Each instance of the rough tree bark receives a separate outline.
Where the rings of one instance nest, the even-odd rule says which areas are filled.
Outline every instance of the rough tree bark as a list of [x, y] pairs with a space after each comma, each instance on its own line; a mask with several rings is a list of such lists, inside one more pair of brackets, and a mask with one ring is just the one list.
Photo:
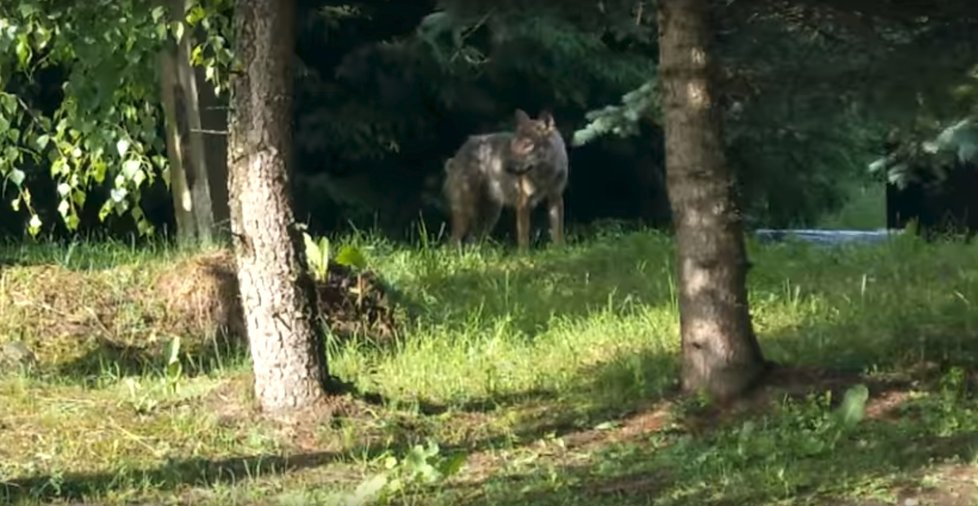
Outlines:
[[292, 197], [289, 190], [287, 165], [292, 147], [292, 58], [295, 40], [295, 0], [252, 0], [237, 3], [234, 18], [236, 72], [232, 79], [232, 106], [228, 144], [229, 190], [231, 205], [231, 225], [240, 290], [255, 377], [254, 386], [257, 399], [265, 412], [280, 412], [312, 406], [325, 397], [328, 374], [322, 340], [318, 338], [313, 323], [315, 291], [304, 260], [301, 231], [295, 226]]
[[719, 401], [730, 400], [747, 390], [765, 371], [765, 363], [753, 329], [748, 306], [746, 284], [747, 262], [741, 215], [735, 204], [732, 175], [725, 158], [720, 119], [712, 93], [713, 65], [709, 46], [713, 36], [709, 23], [709, 0], [659, 0], [658, 5], [660, 62], [660, 73], [665, 130], [667, 185], [676, 237], [682, 353], [681, 386], [686, 393], [704, 393]]
[[[184, 32], [178, 41], [169, 40], [161, 54], [161, 89], [166, 123], [167, 147], [171, 170], [171, 188], [175, 209], [178, 241], [210, 243], [215, 234], [214, 208], [201, 130], [201, 121], [195, 73], [190, 61], [191, 33], [189, 29]], [[167, 9], [169, 22], [183, 22], [190, 0], [161, 0], [161, 4]]]

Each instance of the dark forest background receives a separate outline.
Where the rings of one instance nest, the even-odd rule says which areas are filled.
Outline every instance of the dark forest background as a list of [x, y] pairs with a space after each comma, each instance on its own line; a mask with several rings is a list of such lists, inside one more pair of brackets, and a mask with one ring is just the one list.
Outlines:
[[[571, 177], [566, 196], [568, 225], [573, 229], [612, 219], [662, 228], [669, 224], [669, 209], [664, 187], [662, 136], [655, 105], [657, 49], [654, 5], [644, 2], [397, 2], [371, 0], [355, 2], [301, 1], [300, 30], [296, 51], [294, 186], [298, 216], [318, 233], [372, 228], [394, 239], [414, 238], [422, 227], [434, 235], [446, 220], [440, 193], [443, 163], [468, 135], [512, 128], [515, 108], [535, 115], [544, 109], [552, 111], [570, 149]], [[934, 157], [916, 147], [974, 110], [974, 79], [967, 74], [976, 52], [967, 23], [912, 22], [901, 18], [875, 24], [873, 37], [851, 23], [817, 10], [758, 2], [758, 8], [718, 9], [718, 50], [723, 69], [719, 78], [730, 162], [736, 172], [739, 198], [749, 227], [806, 227], [839, 210], [859, 188], [881, 189], [886, 180], [932, 173], [934, 167], [974, 170], [966, 161]], [[7, 86], [48, 113], [59, 107], [65, 68], [55, 67]], [[163, 229], [173, 227], [172, 204], [161, 180], [144, 192], [142, 206], [151, 222]], [[38, 213], [57, 222], [57, 192], [41, 166], [29, 171]], [[84, 209], [81, 231], [105, 231], [97, 212], [112, 183], [108, 181]], [[21, 236], [27, 217], [4, 206], [0, 211], [3, 235]], [[110, 216], [108, 232], [116, 236], [133, 231], [131, 218]], [[892, 154], [886, 170], [870, 173], [871, 162]], [[496, 232], [505, 236], [512, 227], [507, 213]], [[212, 133], [208, 142], [224, 142]]]

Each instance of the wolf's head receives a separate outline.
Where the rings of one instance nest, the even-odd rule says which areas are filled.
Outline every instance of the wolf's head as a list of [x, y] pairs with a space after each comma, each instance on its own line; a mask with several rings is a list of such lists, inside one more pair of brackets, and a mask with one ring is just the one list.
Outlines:
[[510, 148], [513, 163], [508, 166], [507, 170], [517, 173], [529, 171], [532, 167], [544, 162], [550, 157], [551, 137], [557, 131], [553, 116], [547, 111], [542, 111], [537, 119], [531, 119], [523, 109], [517, 109], [515, 114], [516, 124], [515, 132], [510, 144]]

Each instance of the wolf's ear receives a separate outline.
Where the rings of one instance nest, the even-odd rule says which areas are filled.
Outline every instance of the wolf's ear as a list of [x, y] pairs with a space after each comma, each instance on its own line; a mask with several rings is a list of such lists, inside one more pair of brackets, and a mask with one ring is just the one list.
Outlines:
[[549, 131], [555, 129], [555, 121], [552, 114], [549, 110], [544, 110], [539, 113], [538, 120], [542, 122]]
[[524, 110], [520, 109], [516, 109], [515, 113], [515, 117], [517, 125], [521, 125], [525, 123], [530, 121], [528, 114]]

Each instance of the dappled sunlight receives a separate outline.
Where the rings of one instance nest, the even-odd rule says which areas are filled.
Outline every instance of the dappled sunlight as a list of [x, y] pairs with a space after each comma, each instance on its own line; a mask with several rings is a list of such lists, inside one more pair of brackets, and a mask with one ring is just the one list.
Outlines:
[[684, 269], [685, 283], [681, 288], [689, 298], [695, 298], [704, 290], [708, 289], [711, 285], [711, 278], [705, 269], [697, 268], [695, 259], [689, 258], [684, 260]]
[[[755, 412], [766, 424], [743, 436], [739, 420], [690, 423], [689, 407], [672, 398], [679, 372], [679, 333], [672, 242], [658, 234], [639, 232], [574, 242], [570, 246], [518, 255], [489, 247], [459, 252], [448, 248], [410, 249], [364, 238], [350, 239], [366, 252], [368, 264], [396, 295], [401, 334], [391, 346], [379, 346], [364, 337], [329, 339], [330, 371], [363, 392], [382, 398], [309, 428], [277, 427], [255, 417], [246, 357], [217, 355], [217, 365], [177, 379], [172, 390], [159, 356], [148, 356], [141, 367], [119, 368], [120, 356], [98, 352], [73, 380], [57, 376], [57, 371], [0, 380], [3, 400], [0, 471], [44, 497], [106, 497], [123, 490], [135, 497], [152, 497], [167, 490], [225, 501], [265, 486], [290, 491], [284, 498], [317, 500], [357, 486], [366, 474], [380, 471], [383, 452], [401, 456], [412, 444], [429, 438], [470, 455], [463, 473], [432, 492], [431, 504], [514, 502], [553, 499], [550, 472], [560, 473], [563, 493], [607, 504], [639, 503], [652, 496], [664, 504], [706, 503], [718, 490], [728, 497], [761, 502], [785, 487], [803, 496], [806, 486], [824, 484], [839, 451], [856, 452], [855, 446], [829, 446], [828, 436], [808, 437], [818, 463], [800, 470], [787, 464], [811, 456], [811, 447], [791, 443], [807, 433], [798, 427], [821, 426], [824, 407], [784, 412], [772, 407]], [[974, 352], [978, 317], [970, 307], [978, 298], [978, 267], [974, 267], [975, 246], [926, 246], [903, 240], [892, 243], [848, 248], [817, 248], [802, 244], [751, 245], [749, 295], [756, 329], [766, 356], [789, 365], [851, 370], [842, 383], [857, 381], [860, 370], [896, 370], [924, 380], [944, 373], [934, 366], [919, 374], [904, 366], [924, 361], [967, 364]], [[871, 470], [881, 461], [893, 461], [912, 471], [929, 455], [945, 452], [943, 435], [971, 430], [970, 397], [948, 402], [948, 388], [917, 385], [914, 390], [870, 391], [864, 439], [883, 442], [843, 469], [855, 484], [888, 484], [886, 474]], [[120, 294], [146, 283], [173, 262], [169, 253], [119, 256], [122, 266], [85, 272]], [[780, 482], [744, 450], [740, 437], [786, 469]], [[130, 299], [119, 325], [136, 325], [145, 300]], [[910, 436], [935, 441], [895, 458], [892, 451]], [[61, 472], [67, 477], [65, 492], [48, 492], [44, 480]], [[25, 280], [31, 267], [11, 267], [3, 276]], [[64, 338], [43, 336], [55, 347], [69, 344]], [[740, 486], [748, 480], [760, 480], [760, 489]], [[64, 359], [42, 352], [41, 362]], [[204, 351], [187, 348], [191, 361]]]
[[707, 109], [711, 106], [710, 97], [704, 82], [699, 82], [695, 81], [687, 84], [686, 93], [691, 106], [696, 109]]

